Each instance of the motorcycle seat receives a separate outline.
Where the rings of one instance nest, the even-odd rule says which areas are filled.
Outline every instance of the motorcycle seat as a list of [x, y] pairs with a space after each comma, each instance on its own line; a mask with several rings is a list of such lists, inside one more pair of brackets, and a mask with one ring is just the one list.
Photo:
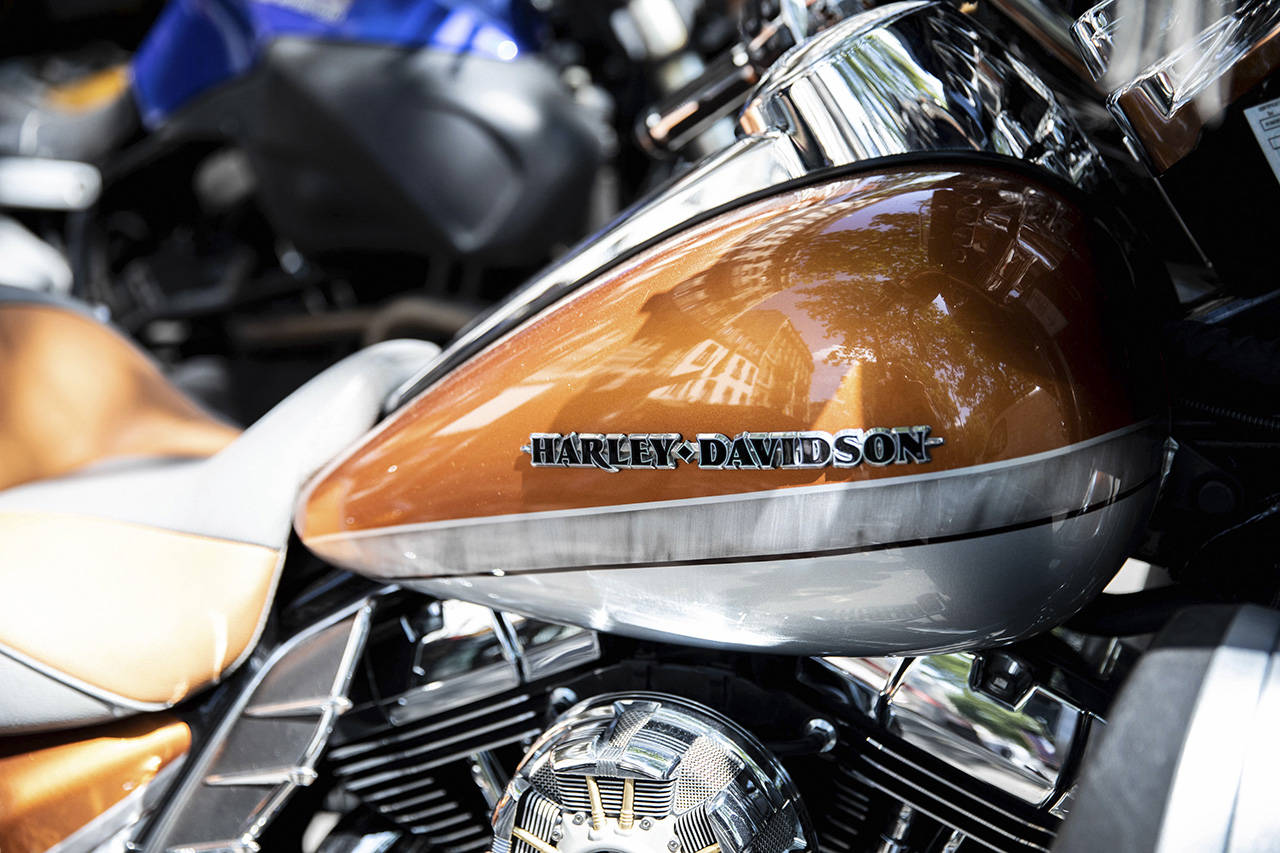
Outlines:
[[168, 382], [141, 351], [79, 307], [25, 290], [0, 287], [0, 733], [30, 732], [69, 727], [172, 706], [226, 676], [251, 653], [264, 626], [282, 564], [297, 493], [308, 476], [374, 424], [389, 393], [439, 350], [422, 341], [391, 341], [363, 350], [315, 377], [243, 433], [203, 411]]
[[21, 61], [0, 66], [0, 155], [28, 156], [99, 163], [131, 137], [139, 129], [139, 116], [133, 98], [127, 65], [119, 65], [57, 85], [48, 83]]

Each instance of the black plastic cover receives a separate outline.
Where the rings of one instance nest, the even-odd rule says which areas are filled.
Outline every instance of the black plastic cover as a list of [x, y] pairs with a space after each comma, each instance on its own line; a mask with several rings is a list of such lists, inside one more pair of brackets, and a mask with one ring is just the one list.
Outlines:
[[275, 226], [305, 252], [386, 250], [424, 254], [443, 253], [464, 259], [483, 255], [486, 265], [511, 266], [543, 261], [550, 246], [579, 239], [585, 224], [591, 187], [601, 158], [599, 136], [551, 65], [535, 55], [508, 62], [432, 50], [285, 39], [270, 46], [254, 81], [258, 102], [242, 132], [259, 181], [262, 201]]

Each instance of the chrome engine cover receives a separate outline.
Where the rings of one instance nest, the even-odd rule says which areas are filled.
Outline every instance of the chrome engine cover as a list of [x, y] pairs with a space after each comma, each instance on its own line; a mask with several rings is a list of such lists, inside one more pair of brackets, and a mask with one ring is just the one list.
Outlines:
[[538, 739], [525, 756], [494, 811], [493, 853], [786, 853], [813, 848], [813, 833], [796, 789], [782, 766], [754, 737], [713, 710], [673, 695], [638, 692], [597, 696], [572, 707]]

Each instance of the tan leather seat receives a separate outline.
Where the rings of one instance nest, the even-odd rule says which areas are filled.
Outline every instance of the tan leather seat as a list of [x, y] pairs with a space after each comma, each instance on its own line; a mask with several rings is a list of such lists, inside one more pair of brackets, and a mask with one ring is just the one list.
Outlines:
[[283, 559], [296, 492], [308, 475], [372, 425], [388, 393], [438, 351], [422, 341], [395, 341], [365, 350], [318, 376], [243, 434], [207, 414], [166, 381], [152, 363], [126, 339], [76, 309], [0, 287], [0, 731], [31, 731], [62, 727], [171, 706], [223, 677], [252, 651], [266, 619]]
[[210, 416], [166, 381], [154, 364], [122, 337], [88, 315], [50, 302], [28, 302], [29, 295], [19, 292], [0, 304], [0, 490], [34, 480], [60, 476], [103, 460], [124, 457], [206, 457], [224, 448], [241, 431]]

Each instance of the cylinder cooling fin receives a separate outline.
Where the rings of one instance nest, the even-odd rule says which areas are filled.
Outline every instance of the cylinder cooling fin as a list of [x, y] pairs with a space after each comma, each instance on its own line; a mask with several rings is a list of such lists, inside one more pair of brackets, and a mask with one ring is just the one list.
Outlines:
[[526, 754], [494, 812], [493, 853], [785, 853], [812, 849], [813, 834], [795, 787], [778, 761], [753, 736], [709, 708], [666, 694], [630, 693], [594, 697], [571, 708], [541, 736]]

